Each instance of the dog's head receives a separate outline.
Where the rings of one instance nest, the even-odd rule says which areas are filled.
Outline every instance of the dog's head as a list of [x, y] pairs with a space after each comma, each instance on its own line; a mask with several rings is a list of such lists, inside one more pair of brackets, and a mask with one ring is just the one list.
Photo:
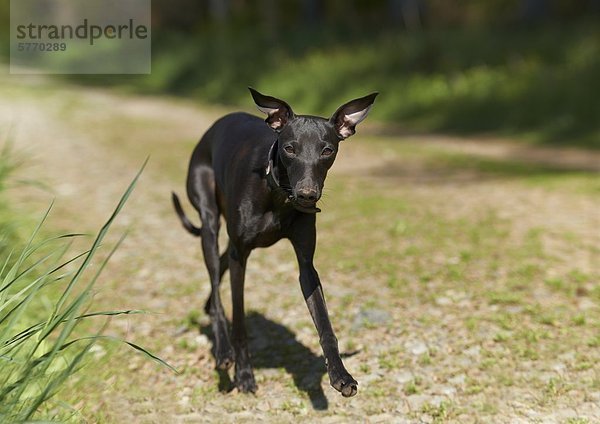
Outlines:
[[249, 89], [258, 108], [268, 116], [265, 121], [278, 135], [278, 156], [286, 171], [292, 196], [295, 203], [304, 209], [314, 209], [317, 202], [321, 196], [326, 176], [336, 157], [339, 143], [354, 134], [356, 125], [365, 119], [378, 93], [373, 93], [346, 103], [339, 107], [329, 119], [319, 117], [303, 115], [295, 115], [291, 108], [285, 101], [269, 96], [264, 95], [251, 88]]

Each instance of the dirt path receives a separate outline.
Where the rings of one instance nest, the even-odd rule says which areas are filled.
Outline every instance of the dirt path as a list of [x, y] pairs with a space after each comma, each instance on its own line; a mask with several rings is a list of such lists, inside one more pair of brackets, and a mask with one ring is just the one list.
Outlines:
[[[94, 232], [109, 213], [149, 152], [152, 159], [115, 229], [113, 240], [126, 228], [131, 233], [108, 267], [95, 299], [96, 308], [145, 309], [156, 314], [112, 321], [111, 332], [149, 347], [182, 371], [178, 376], [120, 348], [110, 356], [98, 349], [98, 368], [84, 372], [83, 415], [92, 421], [111, 422], [352, 422], [478, 422], [565, 422], [578, 417], [600, 421], [600, 373], [597, 348], [553, 347], [574, 332], [584, 346], [598, 334], [600, 323], [596, 298], [590, 296], [570, 297], [543, 284], [551, 278], [565, 278], [576, 268], [583, 276], [579, 287], [589, 293], [596, 291], [598, 231], [597, 197], [570, 191], [568, 185], [555, 190], [502, 178], [485, 178], [474, 168], [436, 175], [420, 152], [385, 147], [385, 163], [395, 165], [383, 174], [379, 150], [349, 142], [335, 169], [332, 186], [348, 194], [336, 196], [321, 218], [323, 225], [322, 274], [347, 364], [360, 382], [358, 398], [344, 400], [328, 386], [317, 339], [296, 283], [294, 256], [284, 243], [255, 254], [249, 262], [247, 304], [259, 395], [219, 394], [205, 318], [197, 312], [209, 291], [198, 242], [183, 232], [170, 208], [169, 193], [174, 189], [183, 194], [184, 169], [193, 143], [221, 111], [204, 111], [186, 102], [121, 96], [98, 91], [56, 86], [44, 79], [13, 79], [0, 81], [0, 131], [14, 124], [16, 145], [29, 159], [25, 172], [55, 189], [49, 193], [28, 186], [13, 193], [24, 210], [42, 210], [53, 197], [57, 202], [50, 225], [57, 229]], [[462, 253], [446, 256], [454, 247], [423, 257], [408, 257], [410, 245], [448, 244], [444, 239], [414, 240], [411, 210], [424, 226], [434, 217], [446, 220], [432, 229], [461, 246], [463, 233], [471, 221], [484, 228], [487, 222], [500, 227], [501, 247], [515, 255], [529, 253], [518, 249], [535, 239], [544, 253], [540, 281], [530, 290], [540, 311], [560, 310], [566, 316], [585, 314], [586, 324], [575, 328], [538, 323], [527, 302], [488, 298], [499, 290], [486, 274], [468, 276], [482, 286], [445, 285], [432, 270], [456, 266]], [[390, 254], [387, 270], [360, 265], [364, 252], [350, 250], [361, 227], [361, 209], [343, 209], [334, 202], [373, 186], [386, 192], [381, 199], [406, 199], [417, 206], [377, 203], [371, 209], [391, 210], [394, 222], [374, 215], [382, 230], [357, 243], [364, 248], [371, 242]], [[512, 321], [503, 328], [500, 320], [531, 320], [531, 337], [539, 341], [540, 359], [517, 355], [521, 346], [503, 345], [495, 339], [521, 333]], [[509, 144], [461, 144], [426, 139], [435, 150], [496, 158], [510, 156]], [[598, 169], [592, 155], [571, 151], [561, 163], [571, 169]], [[473, 269], [493, 269], [498, 281], [513, 281], [501, 252], [497, 264]], [[528, 159], [554, 164], [545, 149], [528, 148]], [[412, 275], [413, 265], [431, 278]], [[198, 333], [191, 324], [199, 320], [203, 333]], [[501, 380], [510, 368], [512, 383]], [[448, 226], [455, 228], [456, 233], [443, 233]], [[480, 318], [473, 331], [470, 323]]]

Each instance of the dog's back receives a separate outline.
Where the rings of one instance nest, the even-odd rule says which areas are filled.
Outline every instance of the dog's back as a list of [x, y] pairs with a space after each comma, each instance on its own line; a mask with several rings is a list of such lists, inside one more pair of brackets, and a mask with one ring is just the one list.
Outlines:
[[[198, 211], [200, 207], [198, 185], [199, 174], [209, 172], [208, 167], [214, 171], [215, 191], [221, 211], [226, 214], [224, 200], [228, 197], [227, 188], [238, 191], [243, 190], [243, 186], [252, 183], [260, 183], [261, 174], [264, 170], [269, 149], [275, 140], [276, 136], [270, 128], [258, 117], [241, 112], [226, 115], [217, 121], [212, 126], [203, 136], [193, 152], [189, 165], [187, 183], [188, 197]], [[236, 163], [244, 163], [243, 167], [232, 167]]]

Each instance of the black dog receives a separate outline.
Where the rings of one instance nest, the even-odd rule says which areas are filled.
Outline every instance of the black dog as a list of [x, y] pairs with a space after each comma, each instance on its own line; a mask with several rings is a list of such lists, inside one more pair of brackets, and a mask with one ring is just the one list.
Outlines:
[[[260, 110], [268, 115], [266, 121], [245, 113], [232, 113], [218, 120], [204, 135], [192, 154], [187, 181], [188, 198], [200, 215], [202, 228], [195, 227], [184, 214], [177, 195], [173, 192], [173, 203], [183, 225], [190, 233], [201, 237], [205, 263], [211, 280], [212, 291], [204, 309], [210, 314], [215, 339], [217, 367], [226, 370], [235, 362], [235, 386], [242, 392], [255, 392], [257, 388], [249, 356], [244, 318], [244, 281], [247, 258], [254, 248], [267, 247], [285, 237], [291, 241], [298, 259], [302, 292], [319, 335], [326, 362], [331, 385], [347, 397], [357, 394], [357, 383], [346, 370], [340, 357], [337, 340], [330, 322], [319, 277], [313, 265], [316, 237], [316, 213], [320, 211], [316, 206], [322, 192], [326, 175], [337, 155], [339, 142], [355, 133], [355, 126], [365, 118], [378, 93], [353, 100], [340, 107], [330, 119], [295, 114], [286, 102], [260, 93], [250, 88], [253, 99]], [[232, 340], [233, 348], [228, 335], [227, 324], [219, 293], [219, 284], [226, 269], [230, 269], [233, 307]], [[229, 242], [226, 252], [219, 258], [218, 235], [221, 214], [226, 219]]]

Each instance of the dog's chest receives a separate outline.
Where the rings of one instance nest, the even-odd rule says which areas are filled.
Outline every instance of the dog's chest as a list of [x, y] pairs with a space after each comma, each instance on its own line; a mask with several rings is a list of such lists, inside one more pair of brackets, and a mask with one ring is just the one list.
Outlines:
[[242, 208], [241, 219], [242, 226], [241, 237], [245, 245], [251, 247], [268, 247], [285, 237], [287, 233], [286, 229], [289, 227], [289, 218], [283, 217], [279, 214], [269, 211], [262, 214], [248, 213], [244, 213], [244, 208]]

